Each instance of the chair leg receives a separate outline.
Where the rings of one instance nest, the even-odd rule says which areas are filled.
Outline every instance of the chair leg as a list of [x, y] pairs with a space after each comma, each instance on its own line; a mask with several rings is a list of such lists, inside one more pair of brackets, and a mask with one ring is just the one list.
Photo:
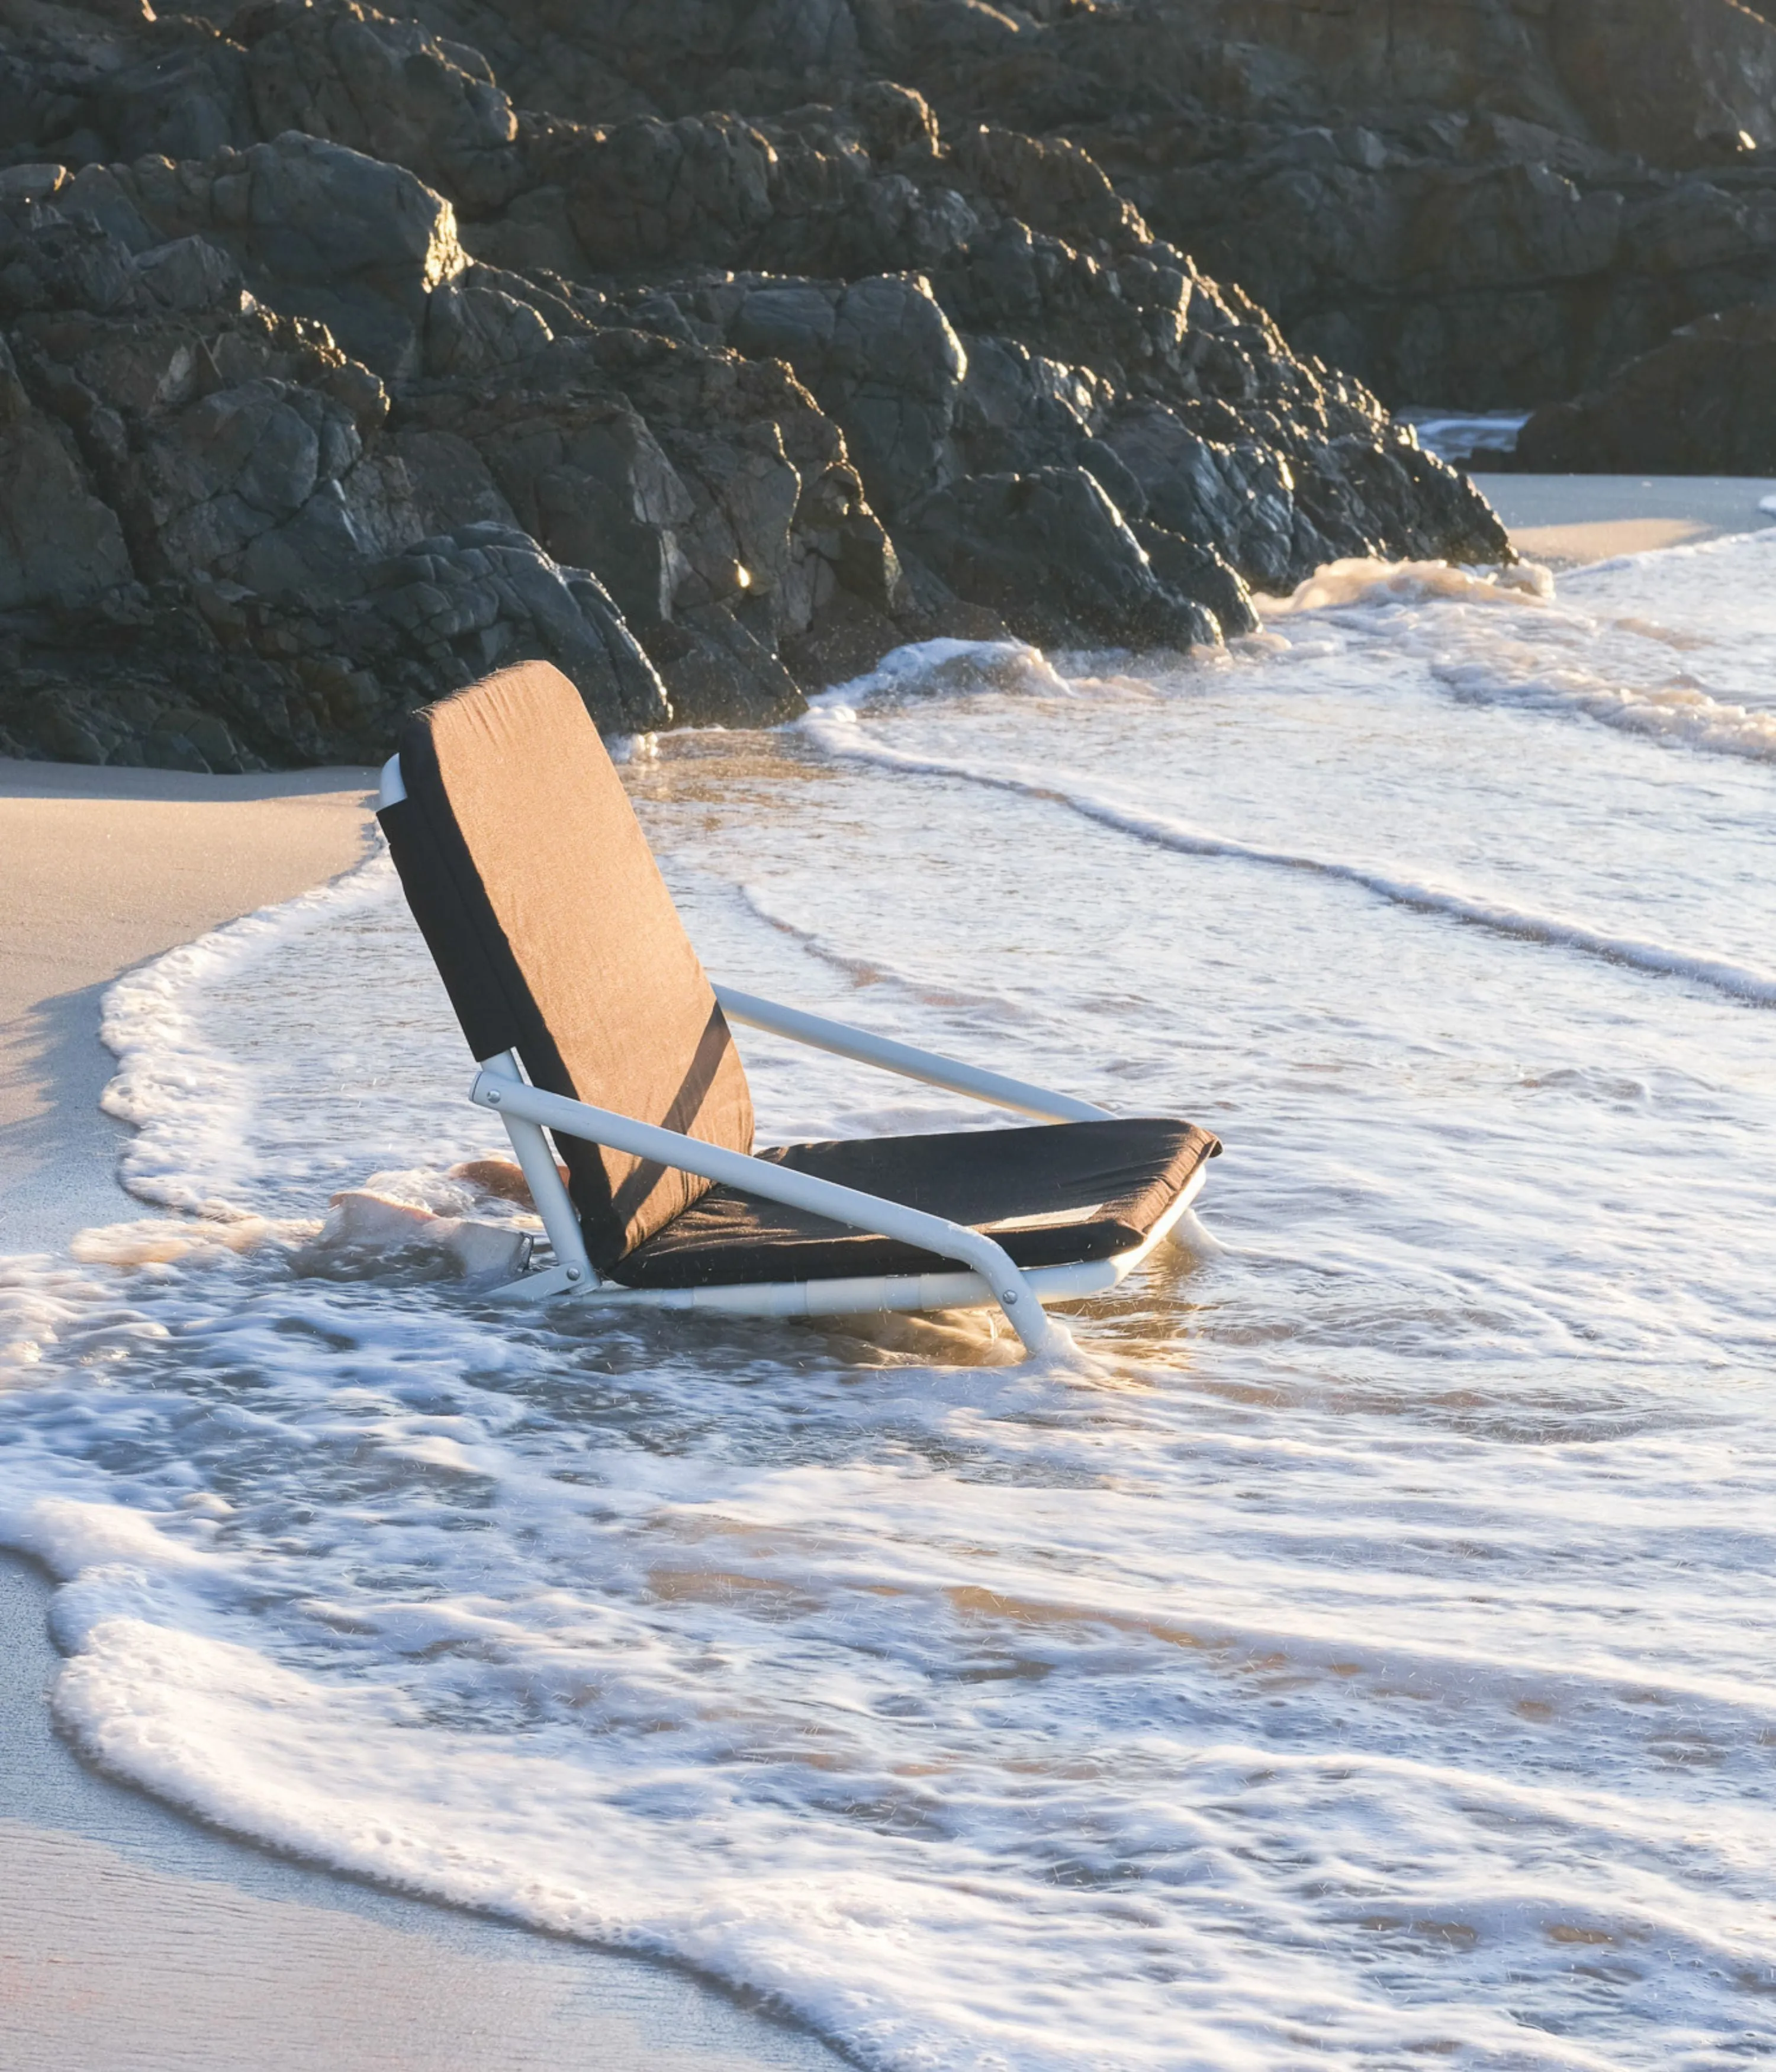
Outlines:
[[1073, 1341], [1065, 1328], [1047, 1316], [1037, 1295], [1022, 1275], [1013, 1269], [1005, 1287], [995, 1285], [993, 1289], [1005, 1318], [1030, 1355], [1046, 1358], [1059, 1358], [1071, 1350]]
[[[586, 1290], [598, 1285], [598, 1277], [586, 1251], [579, 1222], [542, 1127], [503, 1111], [501, 1118], [555, 1254], [556, 1268], [549, 1278], [561, 1280], [565, 1289]], [[485, 1063], [481, 1069], [492, 1075], [524, 1083], [516, 1054], [509, 1052]], [[512, 1285], [516, 1289], [526, 1285], [521, 1281]]]

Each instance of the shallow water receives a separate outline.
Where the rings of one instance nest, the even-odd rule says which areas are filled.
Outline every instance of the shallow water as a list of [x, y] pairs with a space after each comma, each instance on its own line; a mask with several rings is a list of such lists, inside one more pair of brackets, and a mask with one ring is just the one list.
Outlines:
[[[1073, 1320], [1095, 1371], [1034, 1374], [983, 1317], [821, 1325], [498, 1312], [436, 1243], [385, 1252], [317, 1239], [330, 1193], [364, 1184], [453, 1217], [479, 1207], [448, 1167], [495, 1149], [443, 998], [383, 863], [125, 979], [108, 1009], [134, 1191], [182, 1213], [4, 1269], [0, 1534], [60, 1573], [60, 1718], [101, 1762], [224, 1825], [389, 1882], [602, 1941], [672, 1953], [794, 2010], [867, 2064], [892, 2067], [1739, 2066], [1776, 2050], [1776, 546], [1755, 536], [1511, 586], [1422, 569], [1334, 569], [1229, 653], [1179, 662], [940, 648], [904, 656], [790, 730], [640, 743], [627, 775], [689, 927], [717, 976], [1129, 1108], [1186, 1114], [1226, 1140], [1187, 1240]], [[994, 1120], [939, 1094], [742, 1034], [767, 1141]]]

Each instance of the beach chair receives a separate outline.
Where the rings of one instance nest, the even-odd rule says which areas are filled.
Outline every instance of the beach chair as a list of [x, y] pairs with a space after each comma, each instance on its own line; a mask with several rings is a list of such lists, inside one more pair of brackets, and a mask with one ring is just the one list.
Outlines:
[[[1182, 1120], [1129, 1116], [710, 983], [679, 919], [623, 786], [578, 691], [557, 670], [536, 662], [507, 670], [410, 715], [383, 774], [379, 816], [405, 894], [479, 1066], [470, 1098], [501, 1116], [553, 1251], [498, 1293], [510, 1300], [592, 1299], [606, 1305], [784, 1316], [998, 1306], [1028, 1349], [1049, 1353], [1067, 1342], [1042, 1307], [1112, 1289], [1166, 1235], [1199, 1187], [1217, 1140]], [[737, 1022], [1039, 1119], [1042, 1125], [800, 1145], [754, 1154], [748, 1081], [729, 1030]]]

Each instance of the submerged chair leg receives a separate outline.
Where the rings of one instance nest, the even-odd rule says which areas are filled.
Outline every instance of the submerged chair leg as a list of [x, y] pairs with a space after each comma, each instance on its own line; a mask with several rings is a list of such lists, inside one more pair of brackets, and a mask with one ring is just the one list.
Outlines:
[[[542, 1127], [505, 1110], [501, 1118], [555, 1254], [554, 1268], [522, 1278], [499, 1293], [539, 1299], [557, 1293], [588, 1291], [599, 1282], [586, 1250], [578, 1217]], [[480, 1070], [499, 1079], [524, 1084], [515, 1054], [509, 1052], [484, 1062]]]

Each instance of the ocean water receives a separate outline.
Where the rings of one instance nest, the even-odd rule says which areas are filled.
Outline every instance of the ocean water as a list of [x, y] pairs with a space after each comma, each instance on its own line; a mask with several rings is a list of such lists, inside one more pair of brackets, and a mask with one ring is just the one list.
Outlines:
[[[594, 1942], [672, 1955], [796, 2013], [865, 2066], [907, 2072], [1318, 2067], [1730, 2068], [1776, 2053], [1776, 533], [1546, 578], [1348, 564], [1324, 572], [1230, 652], [1183, 660], [942, 645], [904, 652], [789, 729], [635, 742], [625, 775], [691, 931], [717, 976], [1133, 1110], [1185, 1114], [1225, 1139], [1196, 1217], [1122, 1290], [1071, 1312], [1078, 1368], [1036, 1370], [984, 1315], [792, 1323], [495, 1309], [471, 1241], [504, 1214], [450, 1169], [501, 1146], [385, 861], [177, 952], [119, 983], [106, 1009], [142, 1219], [0, 1268], [0, 1536], [55, 1572], [59, 1719], [97, 1762], [215, 1822], [331, 1866]], [[938, 1093], [741, 1033], [767, 1141], [996, 1120]]]

